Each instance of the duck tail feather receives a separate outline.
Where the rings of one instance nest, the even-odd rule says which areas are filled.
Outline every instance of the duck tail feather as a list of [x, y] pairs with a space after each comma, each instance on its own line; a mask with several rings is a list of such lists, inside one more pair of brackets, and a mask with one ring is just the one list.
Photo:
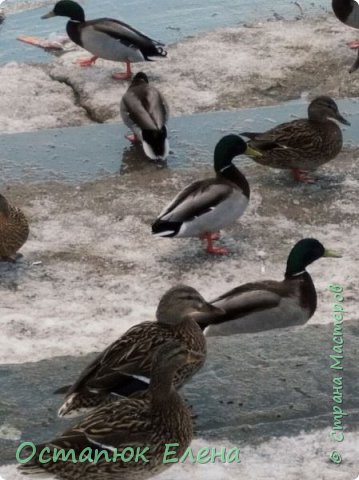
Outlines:
[[182, 223], [180, 222], [174, 222], [158, 219], [153, 223], [152, 228], [152, 233], [154, 236], [167, 237], [173, 237], [177, 235], [181, 227]]
[[165, 125], [161, 129], [157, 130], [152, 130], [146, 129], [142, 130], [143, 146], [146, 155], [153, 160], [158, 159], [164, 160], [167, 156], [168, 152], [167, 129]]
[[64, 394], [68, 393], [69, 389], [70, 391], [71, 385], [65, 385], [67, 386], [63, 386], [54, 391], [53, 394]]
[[160, 45], [156, 45], [156, 48], [158, 56], [165, 57], [167, 56], [168, 52]]

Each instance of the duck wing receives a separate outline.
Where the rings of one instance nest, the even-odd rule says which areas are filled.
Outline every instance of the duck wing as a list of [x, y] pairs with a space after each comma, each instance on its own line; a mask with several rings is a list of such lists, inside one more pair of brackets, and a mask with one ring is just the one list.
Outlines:
[[147, 85], [139, 85], [128, 90], [122, 98], [121, 109], [124, 116], [129, 118], [130, 121], [138, 126], [143, 130], [152, 130], [161, 129], [167, 122], [169, 114], [169, 109], [166, 101], [162, 95], [157, 89]]
[[111, 450], [115, 448], [120, 449], [123, 447], [139, 445], [145, 447], [149, 440], [149, 435], [152, 431], [149, 413], [149, 406], [148, 399], [124, 399], [114, 403], [100, 407], [87, 416], [76, 425], [63, 432], [61, 436], [53, 440], [46, 445], [52, 449], [56, 448], [65, 450], [73, 449], [77, 455], [86, 448], [90, 447], [94, 449], [99, 448]]
[[217, 179], [207, 179], [209, 180], [198, 181], [193, 183], [187, 187], [175, 197], [173, 201], [160, 213], [158, 220], [163, 220], [177, 222], [188, 222], [214, 209], [220, 203], [228, 197], [233, 192], [234, 186], [226, 182], [220, 181]]
[[127, 24], [121, 21], [108, 18], [102, 18], [91, 21], [87, 21], [82, 28], [88, 29], [92, 29], [96, 31], [107, 35], [119, 41], [127, 46], [136, 48], [142, 51], [145, 56], [155, 56], [157, 55], [166, 56], [167, 52], [162, 47], [164, 44], [154, 40]]
[[324, 139], [321, 136], [307, 119], [299, 119], [294, 121], [281, 124], [266, 132], [262, 133], [243, 132], [241, 135], [251, 139], [250, 145], [263, 151], [269, 151], [275, 153], [282, 151], [291, 156], [300, 156], [307, 151], [309, 155], [313, 151], [317, 152], [321, 151]]
[[96, 390], [96, 393], [101, 391], [106, 392], [117, 391], [123, 386], [132, 380], [131, 375], [149, 375], [152, 364], [152, 356], [155, 350], [162, 344], [164, 339], [171, 337], [171, 332], [164, 329], [156, 322], [144, 322], [133, 327], [119, 339], [112, 344], [95, 358], [95, 360], [85, 368], [76, 381], [67, 392], [67, 397], [73, 393], [85, 389]]
[[281, 283], [273, 281], [263, 281], [265, 282], [249, 283], [235, 288], [211, 301], [211, 303], [222, 308], [226, 311], [226, 315], [223, 318], [224, 321], [229, 320], [233, 315], [233, 318], [239, 318], [246, 315], [251, 312], [255, 311], [259, 311], [278, 306], [282, 298]]

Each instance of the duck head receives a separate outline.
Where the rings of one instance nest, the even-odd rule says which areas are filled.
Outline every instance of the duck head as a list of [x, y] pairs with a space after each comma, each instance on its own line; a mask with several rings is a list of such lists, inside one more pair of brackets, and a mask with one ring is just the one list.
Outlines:
[[287, 262], [286, 277], [299, 275], [305, 271], [306, 267], [321, 257], [330, 257], [339, 258], [342, 256], [333, 251], [324, 248], [324, 247], [318, 240], [311, 238], [305, 238], [296, 243], [289, 254]]
[[149, 81], [147, 75], [143, 72], [138, 72], [134, 77], [132, 80], [131, 85], [131, 87], [143, 84], [149, 84]]
[[213, 306], [209, 303], [205, 301], [203, 297], [193, 288], [185, 285], [179, 285], [172, 288], [164, 294], [159, 303], [156, 314], [157, 321], [164, 324], [175, 326], [187, 320], [193, 320], [198, 321], [203, 318], [210, 319], [219, 317], [225, 314], [222, 309]]
[[85, 14], [83, 8], [77, 3], [71, 0], [61, 0], [55, 4], [54, 8], [49, 12], [41, 17], [43, 19], [47, 19], [56, 16], [61, 16], [68, 17], [72, 20], [80, 22], [85, 22]]
[[246, 142], [239, 135], [229, 134], [231, 135], [224, 136], [217, 144], [215, 148], [214, 155], [214, 167], [216, 172], [221, 172], [225, 170], [231, 166], [233, 158], [240, 155], [245, 154], [249, 156], [263, 156], [260, 152], [253, 148], [248, 146]]
[[328, 120], [336, 120], [345, 125], [351, 125], [340, 113], [337, 105], [333, 99], [327, 96], [319, 96], [314, 99], [310, 104], [308, 108], [308, 118], [315, 121], [320, 122], [324, 122]]

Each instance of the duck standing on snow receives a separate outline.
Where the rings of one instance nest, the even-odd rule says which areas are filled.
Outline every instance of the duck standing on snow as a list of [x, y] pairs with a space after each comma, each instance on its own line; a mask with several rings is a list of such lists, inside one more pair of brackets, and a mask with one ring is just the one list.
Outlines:
[[149, 84], [148, 78], [145, 73], [139, 72], [134, 77], [131, 84], [121, 100], [120, 110], [122, 118], [125, 124], [133, 131], [133, 135], [126, 136], [132, 142], [140, 141], [147, 156], [152, 159], [165, 159], [169, 152], [169, 147], [166, 124], [169, 116], [169, 109], [166, 101], [163, 96], [156, 88]]
[[[151, 380], [148, 391], [141, 399], [123, 399], [96, 409], [78, 423], [53, 440], [36, 446], [36, 455], [29, 461], [19, 466], [21, 473], [33, 475], [42, 474], [66, 480], [118, 480], [140, 480], [152, 477], [172, 464], [164, 461], [167, 444], [176, 445], [176, 457], [180, 458], [189, 446], [193, 435], [193, 428], [190, 410], [174, 387], [173, 382], [177, 370], [189, 367], [203, 358], [203, 354], [188, 350], [177, 341], [168, 341], [155, 352], [151, 367]], [[56, 461], [56, 448], [69, 454], [65, 461]], [[138, 448], [146, 456], [131, 460], [131, 448], [136, 452]], [[103, 452], [96, 462], [96, 452]], [[122, 451], [125, 459], [119, 458]]]
[[176, 196], [172, 202], [162, 211], [152, 226], [152, 232], [155, 236], [168, 237], [198, 237], [207, 241], [207, 252], [215, 254], [228, 254], [227, 248], [213, 246], [213, 241], [219, 239], [219, 230], [229, 225], [242, 215], [248, 204], [250, 195], [250, 189], [247, 179], [232, 163], [233, 158], [242, 154], [256, 156], [261, 154], [254, 149], [247, 146], [246, 142], [240, 137], [236, 135], [227, 135], [216, 144], [214, 155], [214, 169], [216, 173], [216, 177], [192, 183]]
[[261, 151], [263, 155], [254, 159], [257, 163], [274, 168], [285, 169], [291, 169], [295, 180], [306, 183], [314, 183], [315, 179], [310, 176], [309, 171], [315, 170], [320, 166], [336, 157], [341, 151], [343, 143], [342, 131], [334, 120], [346, 125], [351, 125], [340, 113], [334, 100], [326, 96], [319, 96], [308, 105], [308, 119], [299, 119], [279, 125], [263, 133], [244, 132], [240, 134], [250, 139], [249, 145]]
[[[332, 8], [336, 16], [341, 22], [350, 27], [354, 28], [359, 29], [359, 6], [356, 0], [332, 0]], [[349, 71], [351, 73], [359, 68], [359, 41], [357, 40], [349, 43], [349, 47], [353, 49], [358, 49], [358, 58]]]
[[85, 21], [85, 14], [83, 8], [76, 2], [69, 0], [61, 0], [55, 4], [54, 9], [41, 17], [45, 19], [58, 16], [70, 17], [66, 27], [68, 35], [73, 42], [92, 53], [94, 55], [89, 59], [77, 61], [82, 66], [90, 66], [99, 58], [126, 63], [126, 73], [114, 73], [113, 77], [117, 79], [128, 79], [132, 76], [131, 67], [131, 63], [146, 61], [151, 61], [150, 57], [160, 56], [164, 57], [168, 54], [164, 49], [162, 43], [153, 40], [124, 22], [108, 18], [102, 18], [89, 21]]
[[11, 206], [3, 195], [0, 194], [0, 259], [6, 261], [15, 262], [17, 258], [21, 257], [21, 254], [17, 254], [18, 250], [23, 246], [27, 239], [29, 234], [29, 225], [26, 217], [23, 212], [19, 209]]
[[147, 321], [134, 326], [96, 357], [94, 361], [86, 367], [72, 386], [59, 389], [54, 393], [66, 393], [65, 401], [59, 411], [59, 416], [73, 416], [104, 403], [116, 399], [120, 396], [130, 396], [148, 388], [149, 379], [153, 357], [158, 348], [169, 340], [174, 339], [180, 342], [187, 348], [204, 354], [199, 360], [178, 370], [174, 378], [174, 385], [178, 388], [190, 379], [204, 364], [206, 351], [206, 343], [202, 332], [196, 320], [216, 318], [224, 311], [207, 303], [197, 291], [189, 286], [180, 285], [172, 288], [164, 294], [159, 303], [156, 315], [157, 322]]
[[309, 264], [322, 257], [341, 257], [337, 253], [327, 250], [317, 239], [307, 238], [299, 241], [292, 249], [288, 257], [284, 281], [267, 280], [244, 284], [222, 295], [210, 303], [224, 310], [226, 314], [220, 317], [212, 325], [203, 318], [199, 323], [207, 336], [239, 334], [244, 333], [253, 333], [278, 328], [290, 327], [306, 323], [313, 315], [317, 306], [317, 299], [316, 290], [311, 277], [306, 268]]

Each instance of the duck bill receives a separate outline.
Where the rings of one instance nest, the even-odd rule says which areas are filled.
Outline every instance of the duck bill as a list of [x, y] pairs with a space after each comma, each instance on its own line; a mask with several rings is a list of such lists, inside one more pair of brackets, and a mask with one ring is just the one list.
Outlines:
[[205, 355], [199, 352], [198, 352], [192, 350], [188, 350], [187, 359], [187, 363], [198, 363], [196, 362], [201, 361], [204, 359]]
[[260, 157], [264, 155], [259, 151], [253, 148], [254, 147], [247, 146], [247, 147], [244, 153], [249, 156], [256, 157]]
[[335, 252], [336, 251], [328, 250], [326, 249], [324, 252], [323, 257], [340, 258], [342, 257], [339, 253]]
[[53, 10], [41, 16], [41, 19], [46, 19], [51, 18], [56, 16]]
[[345, 125], [349, 126], [351, 125], [349, 121], [347, 120], [338, 112], [336, 118], [339, 122]]

